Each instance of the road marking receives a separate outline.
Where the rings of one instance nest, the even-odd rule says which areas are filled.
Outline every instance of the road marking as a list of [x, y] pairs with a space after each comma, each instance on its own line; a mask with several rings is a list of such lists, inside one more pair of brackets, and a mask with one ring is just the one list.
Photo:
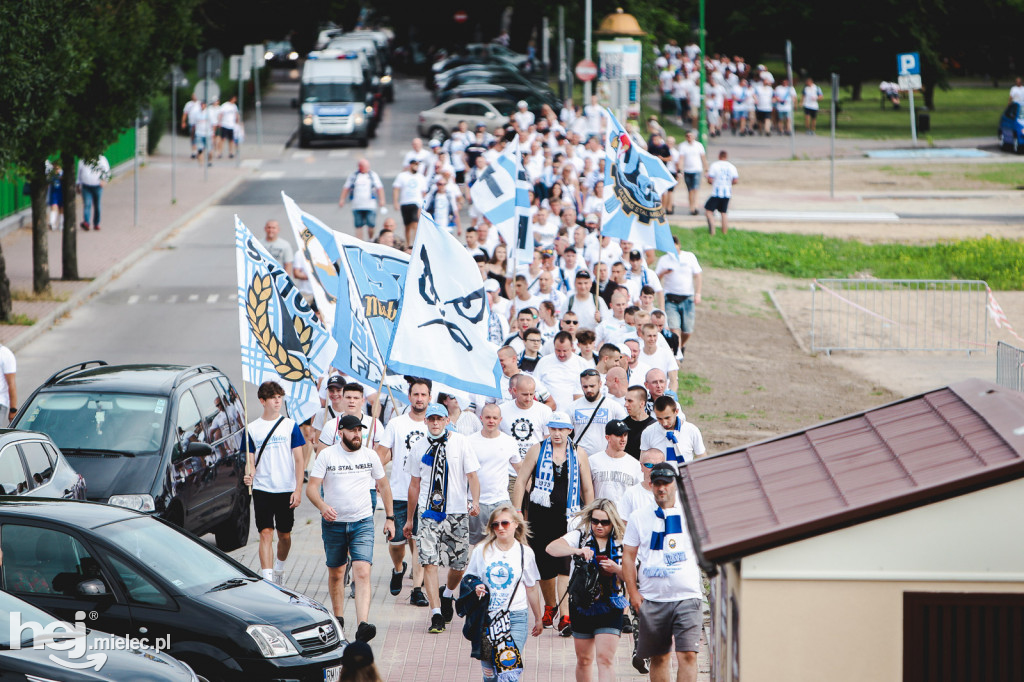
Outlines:
[[131, 295], [128, 300], [127, 303], [130, 305], [137, 303], [140, 298], [138, 295]]
[[198, 300], [199, 297], [198, 294], [193, 294], [188, 297], [189, 302], [193, 302]]
[[875, 222], [899, 222], [899, 217], [896, 213], [888, 212], [855, 212], [833, 211], [794, 211], [772, 210], [737, 210], [728, 212], [732, 220], [762, 221], [767, 222], [827, 222], [850, 223]]
[[149, 295], [147, 300], [151, 302], [154, 302], [158, 300], [159, 296], [155, 294], [151, 294], [153, 295]]
[[345, 149], [343, 150], [332, 150], [328, 152], [328, 158], [347, 158], [350, 154], [350, 150]]
[[206, 303], [209, 304], [216, 303], [220, 295], [216, 294], [211, 294], [206, 298]]
[[387, 150], [379, 149], [372, 149], [367, 152], [367, 156], [372, 157], [383, 157], [388, 154]]
[[278, 179], [284, 177], [286, 171], [265, 171], [260, 174], [260, 179]]
[[308, 159], [313, 156], [313, 152], [309, 151], [296, 151], [292, 153], [292, 158], [296, 160]]
[[178, 296], [176, 295], [172, 295], [168, 298], [167, 303], [172, 304], [177, 302]]
[[243, 159], [240, 164], [241, 167], [254, 168], [260, 168], [264, 160], [260, 159]]

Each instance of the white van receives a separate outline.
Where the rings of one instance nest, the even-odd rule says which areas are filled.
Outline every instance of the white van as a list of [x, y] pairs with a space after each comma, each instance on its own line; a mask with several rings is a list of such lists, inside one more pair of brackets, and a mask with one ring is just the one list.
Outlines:
[[299, 99], [295, 102], [300, 111], [299, 146], [305, 148], [316, 139], [355, 139], [360, 146], [366, 147], [371, 134], [372, 96], [366, 82], [362, 61], [356, 53], [324, 50], [310, 53], [304, 65], [301, 77]]

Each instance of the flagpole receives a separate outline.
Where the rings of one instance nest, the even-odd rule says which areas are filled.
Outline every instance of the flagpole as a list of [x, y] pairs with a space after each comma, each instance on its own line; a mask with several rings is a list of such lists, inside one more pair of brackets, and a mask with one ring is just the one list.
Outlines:
[[[245, 425], [245, 441], [244, 445], [245, 457], [245, 475], [254, 475], [255, 471], [249, 454], [249, 439], [247, 409], [247, 399], [246, 382], [244, 376], [244, 364], [243, 362], [242, 373], [243, 418]], [[251, 482], [248, 487], [250, 499], [253, 493], [253, 486]]]

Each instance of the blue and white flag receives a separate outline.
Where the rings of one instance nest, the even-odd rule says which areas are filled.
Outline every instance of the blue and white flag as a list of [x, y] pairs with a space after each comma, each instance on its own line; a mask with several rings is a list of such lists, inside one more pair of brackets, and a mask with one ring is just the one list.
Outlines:
[[533, 230], [529, 212], [530, 204], [529, 194], [530, 186], [522, 162], [519, 139], [517, 136], [495, 160], [480, 175], [469, 191], [474, 206], [492, 223], [509, 246], [508, 257], [522, 263], [532, 262], [534, 245]]
[[605, 166], [601, 232], [603, 236], [630, 240], [646, 249], [655, 248], [662, 251], [676, 252], [661, 195], [677, 184], [663, 162], [634, 143], [610, 110], [606, 110], [608, 121], [605, 144], [606, 161]]
[[281, 193], [298, 244], [311, 262], [311, 274], [323, 288], [325, 303], [316, 302], [330, 322], [329, 330], [338, 344], [330, 365], [347, 374], [375, 386], [379, 384], [384, 371], [386, 353], [392, 337], [401, 296], [401, 291], [409, 265], [409, 255], [393, 248], [363, 241], [332, 229], [314, 216], [304, 211], [289, 197]]
[[488, 302], [478, 266], [464, 246], [445, 230], [438, 227], [428, 213], [422, 212], [387, 363], [388, 368], [403, 374], [429, 378], [459, 390], [500, 398], [501, 369], [497, 356], [497, 346], [488, 340], [487, 329]]
[[240, 342], [243, 380], [256, 385], [272, 379], [284, 388], [288, 414], [297, 422], [305, 421], [321, 408], [316, 382], [328, 369], [336, 351], [337, 344], [320, 322], [283, 268], [235, 215], [235, 232]]

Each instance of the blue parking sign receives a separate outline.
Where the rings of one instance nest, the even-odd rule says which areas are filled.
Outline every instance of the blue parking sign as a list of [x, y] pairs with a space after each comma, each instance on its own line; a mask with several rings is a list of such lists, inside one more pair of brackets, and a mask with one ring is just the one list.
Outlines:
[[919, 53], [915, 52], [898, 54], [898, 76], [920, 74], [920, 64]]

